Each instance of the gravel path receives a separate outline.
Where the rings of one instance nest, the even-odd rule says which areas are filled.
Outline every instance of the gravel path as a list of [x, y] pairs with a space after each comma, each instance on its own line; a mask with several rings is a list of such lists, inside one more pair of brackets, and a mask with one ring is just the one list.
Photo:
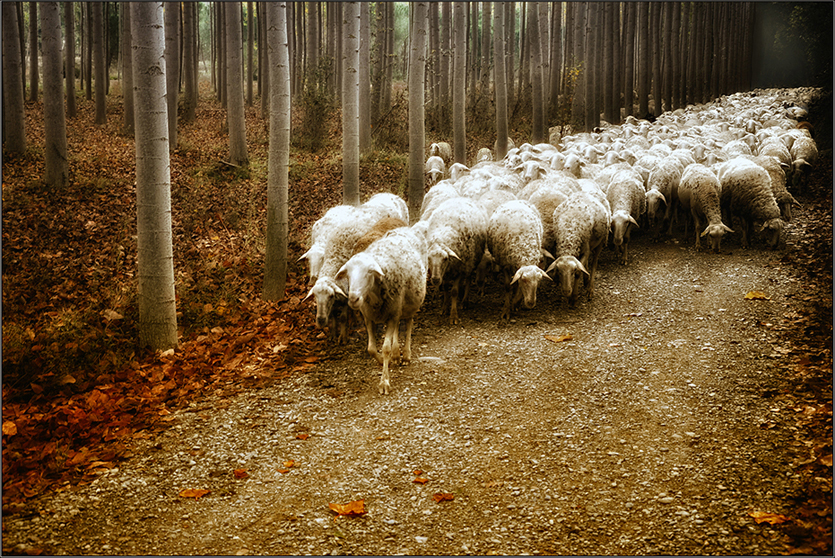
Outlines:
[[[601, 255], [596, 298], [570, 310], [552, 283], [541, 285], [536, 309], [517, 311], [511, 324], [499, 324], [501, 294], [493, 283], [461, 313], [462, 325], [452, 327], [439, 315], [440, 298], [429, 298], [417, 321], [413, 342], [417, 358], [410, 366], [393, 369], [391, 396], [377, 394], [378, 365], [364, 353], [364, 333], [353, 333], [348, 347], [331, 350], [316, 369], [287, 383], [225, 399], [210, 397], [172, 416], [169, 430], [137, 441], [133, 456], [89, 485], [36, 499], [38, 514], [4, 520], [4, 546], [63, 554], [778, 554], [784, 550], [779, 533], [749, 517], [751, 511], [784, 513], [798, 485], [790, 457], [793, 433], [781, 369], [793, 361], [780, 330], [802, 304], [799, 283], [780, 261], [782, 252], [739, 248], [737, 234], [723, 242], [723, 253], [695, 252], [691, 242], [653, 242], [636, 234], [629, 266], [619, 266], [610, 248]], [[327, 506], [363, 499], [367, 513], [359, 517], [336, 517]], [[187, 487], [212, 491], [198, 500], [177, 496]], [[788, 227], [790, 251], [794, 246], [801, 215]], [[745, 300], [749, 291], [762, 291], [769, 300]], [[453, 500], [435, 502], [435, 493], [451, 493]], [[247, 478], [235, 479], [234, 469], [246, 469]]]

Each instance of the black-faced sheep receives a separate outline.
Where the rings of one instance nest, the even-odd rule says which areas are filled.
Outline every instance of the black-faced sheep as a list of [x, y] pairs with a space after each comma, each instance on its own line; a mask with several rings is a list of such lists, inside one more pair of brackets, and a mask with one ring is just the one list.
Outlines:
[[[700, 250], [701, 237], [708, 236], [713, 251], [719, 253], [722, 236], [726, 233], [734, 233], [731, 229], [722, 222], [719, 196], [720, 184], [716, 176], [706, 166], [699, 164], [694, 164], [687, 167], [681, 178], [678, 190], [679, 200], [682, 210], [692, 216], [695, 232], [695, 249]], [[707, 222], [706, 228], [700, 232], [702, 219]], [[685, 235], [687, 231], [687, 219], [685, 215]]]
[[536, 303], [536, 293], [539, 283], [543, 277], [551, 278], [538, 266], [542, 258], [541, 250], [543, 230], [543, 226], [537, 209], [527, 201], [515, 200], [501, 205], [493, 212], [488, 224], [487, 245], [496, 265], [501, 269], [506, 294], [501, 316], [502, 320], [509, 320], [512, 308], [521, 300], [525, 308], [533, 308]]
[[734, 215], [742, 221], [742, 243], [745, 248], [749, 246], [754, 223], [761, 223], [756, 227], [755, 232], [765, 232], [767, 236], [767, 244], [773, 248], [778, 245], [784, 224], [770, 184], [771, 180], [767, 172], [760, 166], [744, 158], [740, 157], [726, 162], [721, 165], [718, 175], [721, 186], [720, 201], [725, 223], [731, 223]]
[[[366, 250], [351, 257], [335, 276], [348, 285], [348, 304], [350, 308], [361, 313], [365, 319], [368, 336], [368, 353], [376, 358], [383, 366], [381, 378], [378, 387], [380, 394], [389, 394], [391, 386], [389, 372], [390, 362], [399, 357], [401, 363], [405, 364], [411, 361], [411, 338], [415, 315], [425, 299], [427, 270], [420, 249], [416, 247], [416, 235], [407, 228], [391, 230], [387, 235], [371, 244]], [[385, 337], [380, 355], [377, 350], [374, 326], [378, 323], [385, 323]], [[406, 321], [405, 335], [402, 354], [399, 343], [399, 324], [402, 319]]]

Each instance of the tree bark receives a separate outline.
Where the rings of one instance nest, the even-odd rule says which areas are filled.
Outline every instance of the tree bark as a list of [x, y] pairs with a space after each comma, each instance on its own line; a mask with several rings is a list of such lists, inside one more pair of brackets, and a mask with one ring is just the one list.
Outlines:
[[619, 119], [616, 112], [615, 98], [613, 94], [615, 90], [614, 86], [616, 65], [614, 58], [615, 54], [614, 27], [614, 2], [605, 2], [603, 6], [604, 16], [603, 43], [603, 50], [602, 57], [603, 61], [601, 87], [603, 97], [604, 119], [611, 124], [616, 124]]
[[547, 131], [545, 127], [543, 80], [543, 72], [539, 23], [541, 3], [535, 2], [528, 6], [527, 24], [530, 59], [532, 106], [532, 126], [531, 143], [536, 144], [547, 142]]
[[662, 112], [662, 93], [661, 80], [662, 76], [661, 67], [662, 45], [661, 12], [662, 6], [660, 2], [651, 2], [650, 35], [650, 42], [652, 53], [652, 94], [654, 106], [652, 114], [658, 117]]
[[428, 10], [428, 5], [425, 1], [414, 3], [411, 39], [410, 43], [408, 84], [409, 92], [409, 174], [408, 203], [411, 224], [418, 221], [424, 194], [424, 161], [425, 143], [424, 96], [426, 57], [426, 41]]
[[682, 4], [676, 1], [673, 6], [672, 21], [672, 30], [670, 50], [669, 54], [672, 58], [672, 86], [671, 109], [676, 109], [682, 106], [681, 95], [682, 86], [681, 63], [682, 58], [681, 53], [680, 31], [681, 27], [681, 10]]
[[243, 166], [248, 164], [243, 87], [242, 52], [241, 6], [239, 1], [224, 3], [225, 10], [227, 43], [226, 47], [227, 53], [226, 61], [227, 69], [227, 117], [230, 155], [230, 162], [235, 165]]
[[480, 78], [482, 94], [486, 96], [489, 91], [489, 83], [491, 67], [490, 56], [492, 47], [491, 36], [491, 16], [492, 2], [481, 2], [482, 8], [482, 22], [480, 72], [481, 70]]
[[589, 63], [586, 59], [584, 39], [586, 32], [586, 20], [591, 3], [573, 3], [574, 9], [573, 51], [574, 55], [573, 70], [576, 76], [572, 105], [571, 118], [570, 122], [573, 128], [578, 131], [585, 127], [585, 104], [589, 101], [586, 83], [586, 75], [589, 70]]
[[342, 10], [343, 44], [342, 48], [343, 56], [342, 88], [343, 103], [342, 118], [343, 136], [342, 140], [343, 156], [343, 204], [358, 206], [360, 202], [359, 161], [359, 72], [360, 18], [360, 6], [358, 2], [346, 2]]
[[179, 92], [179, 28], [180, 2], [165, 2], [164, 9], [165, 45], [166, 75], [169, 145], [170, 149], [175, 149], [178, 142], [178, 132], [177, 128]]
[[10, 2], [3, 2], [2, 7], [3, 26], [4, 34], [2, 44], [3, 53], [2, 57], [3, 67], [3, 111], [4, 119], [3, 134], [5, 152], [21, 154], [26, 151], [26, 141], [24, 112], [23, 57], [21, 52], [17, 10], [15, 5]]
[[41, 24], [43, 48], [44, 90], [44, 124], [45, 146], [44, 152], [45, 164], [45, 183], [51, 188], [64, 188], [68, 182], [67, 139], [64, 105], [63, 68], [61, 53], [62, 43], [59, 7], [57, 2], [43, 2], [41, 6]]
[[[196, 110], [197, 92], [195, 88], [196, 80], [194, 74], [194, 67], [185, 61], [182, 68], [183, 72], [184, 97], [183, 102], [183, 123], [193, 122], [196, 118]], [[188, 3], [183, 3], [182, 20], [183, 39], [182, 44], [184, 61], [192, 59], [195, 42], [193, 20], [193, 14]], [[223, 51], [218, 49], [218, 61], [217, 78], [219, 87], [225, 86], [225, 82], [222, 78], [223, 72], [222, 68], [226, 66], [226, 59], [222, 57]], [[221, 25], [221, 19], [217, 18], [216, 32], [219, 37], [224, 35], [224, 29]]]
[[549, 124], [555, 119], [557, 110], [560, 91], [560, 78], [563, 70], [562, 65], [562, 41], [561, 37], [562, 29], [562, 2], [552, 2], [552, 9], [549, 53], [550, 53], [549, 78], [549, 100], [548, 104], [549, 108], [548, 119]]
[[597, 62], [598, 51], [597, 46], [597, 39], [600, 32], [600, 3], [589, 3], [586, 21], [586, 65], [587, 69], [585, 73], [585, 112], [584, 127], [585, 131], [590, 132], [599, 124], [598, 93], [597, 89], [599, 66]]
[[439, 115], [440, 123], [439, 128], [440, 134], [448, 134], [450, 130], [449, 123], [450, 111], [449, 106], [451, 97], [450, 93], [451, 87], [450, 78], [451, 56], [452, 51], [451, 46], [452, 12], [452, 2], [441, 2], [441, 19], [440, 54], [439, 58], [440, 64], [440, 87], [439, 94], [440, 98]]
[[469, 61], [468, 81], [467, 88], [470, 97], [469, 101], [471, 106], [475, 106], [479, 72], [480, 67], [478, 34], [478, 2], [472, 1], [468, 3], [470, 7], [469, 30], [469, 44], [467, 47], [467, 57]]
[[370, 5], [367, 1], [359, 3], [360, 15], [359, 71], [359, 114], [358, 118], [359, 132], [359, 148], [360, 154], [365, 154], [371, 151], [371, 94], [370, 61], [371, 40], [370, 35]]
[[672, 43], [673, 31], [673, 2], [664, 3], [663, 10], [663, 35], [664, 33], [663, 47], [660, 49], [663, 54], [663, 74], [662, 79], [663, 91], [662, 95], [663, 103], [663, 109], [668, 111], [672, 109], [673, 83], [673, 66], [674, 54], [678, 51], [673, 49]]
[[312, 76], [318, 67], [319, 59], [319, 30], [317, 2], [306, 2], [307, 8], [307, 44], [306, 48], [307, 62], [307, 72], [308, 80], [312, 81]]
[[74, 118], [77, 112], [75, 82], [75, 39], [74, 2], [64, 2], [64, 16], [67, 33], [67, 45], [65, 61], [66, 94], [67, 98], [66, 115], [69, 118]]
[[508, 106], [514, 105], [516, 96], [515, 85], [515, 54], [517, 50], [515, 38], [516, 34], [516, 2], [504, 2], [505, 6], [505, 55], [507, 98]]
[[86, 15], [85, 19], [86, 23], [86, 43], [87, 47], [86, 52], [86, 100], [92, 100], [93, 64], [93, 28], [92, 24], [93, 16], [93, 2], [82, 2], [82, 6], [86, 8]]
[[104, 60], [103, 19], [103, 3], [95, 2], [92, 7], [93, 13], [92, 23], [93, 35], [92, 45], [95, 79], [95, 122], [98, 126], [106, 124], [106, 86], [105, 81], [107, 78]]
[[134, 120], [133, 85], [130, 26], [131, 27], [129, 3], [123, 3], [121, 13], [121, 37], [120, 46], [122, 53], [122, 84], [123, 106], [123, 122], [122, 133], [129, 136], [135, 135]]
[[507, 91], [506, 87], [505, 50], [505, 9], [501, 3], [496, 3], [493, 18], [493, 32], [494, 86], [496, 113], [496, 146], [495, 159], [499, 161], [505, 158], [508, 148]]
[[649, 2], [641, 1], [638, 7], [638, 17], [637, 21], [638, 35], [638, 84], [637, 88], [638, 100], [638, 114], [640, 118], [645, 118], [649, 111], [648, 104], [651, 61], [649, 39]]
[[135, 85], [136, 139], [137, 243], [139, 327], [140, 343], [156, 350], [164, 350], [177, 346], [177, 332], [170, 193], [170, 166], [167, 130], [167, 114], [164, 45], [163, 11], [161, 2], [132, 2], [133, 77]]
[[[270, 118], [271, 98], [271, 63], [269, 62], [268, 47], [269, 38], [263, 41], [263, 49], [261, 49], [261, 44], [259, 41], [259, 55], [261, 55], [259, 63], [259, 78], [261, 101], [261, 110], [263, 118]], [[262, 31], [262, 37], [268, 37], [269, 31], [267, 25], [267, 17], [259, 17], [259, 27]], [[303, 4], [293, 2], [288, 4], [289, 9], [285, 16], [286, 17], [292, 12], [296, 5], [303, 6]], [[267, 2], [258, 2], [261, 9], [260, 14], [266, 14], [267, 10]], [[291, 96], [293, 87], [291, 80]]]
[[624, 12], [623, 25], [624, 60], [623, 65], [624, 70], [623, 75], [623, 93], [624, 97], [623, 104], [625, 108], [625, 115], [635, 115], [634, 107], [635, 53], [635, 35], [637, 10], [635, 2], [624, 2], [623, 5]]
[[253, 106], [253, 74], [254, 52], [254, 37], [255, 39], [254, 27], [253, 2], [247, 0], [247, 88], [246, 106]]
[[290, 75], [287, 33], [287, 2], [267, 2], [266, 6], [267, 24], [267, 63], [272, 66], [270, 92], [270, 135], [268, 160], [267, 208], [265, 275], [262, 297], [266, 300], [278, 301], [284, 297], [286, 284], [289, 223], [288, 214], [288, 185], [290, 126]]
[[465, 89], [467, 72], [466, 67], [466, 35], [467, 31], [466, 20], [466, 2], [454, 2], [454, 60], [453, 83], [453, 149], [455, 162], [466, 164], [466, 127], [465, 123], [466, 93]]
[[29, 85], [30, 89], [29, 100], [36, 103], [38, 99], [39, 76], [38, 63], [38, 31], [37, 2], [29, 2], [29, 48], [30, 62], [29, 73], [30, 81]]

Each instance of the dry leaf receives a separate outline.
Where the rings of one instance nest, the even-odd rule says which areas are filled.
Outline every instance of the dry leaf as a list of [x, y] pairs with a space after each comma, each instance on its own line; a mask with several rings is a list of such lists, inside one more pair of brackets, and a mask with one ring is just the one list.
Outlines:
[[246, 478], [249, 476], [247, 471], [248, 470], [240, 468], [242, 469], [235, 469], [234, 471], [234, 475], [236, 479], [241, 479]]
[[569, 334], [557, 336], [549, 335], [544, 335], [545, 339], [553, 342], [558, 343], [571, 340], [574, 338]]
[[358, 500], [344, 504], [329, 503], [329, 508], [340, 516], [358, 516], [366, 513], [364, 506], [364, 500]]
[[821, 464], [827, 467], [832, 467], [833, 465], [833, 458], [832, 454], [828, 454], [830, 455], [822, 456], [817, 460], [819, 460]]
[[744, 297], [744, 299], [749, 300], [768, 300], [770, 299], [765, 293], [757, 291], [752, 291], [747, 293]]
[[417, 469], [413, 471], [414, 476], [415, 475], [418, 476], [424, 473], [423, 472], [423, 471], [419, 469]]
[[283, 464], [285, 468], [292, 468], [295, 464], [294, 460], [287, 460], [289, 461], [285, 461]]
[[306, 440], [309, 438], [309, 434], [307, 433], [299, 433], [301, 434], [297, 434], [296, 438], [300, 440]]
[[281, 468], [283, 469], [277, 469], [277, 470], [279, 473], [284, 474], [289, 473], [289, 469], [285, 469]]
[[15, 423], [11, 421], [3, 421], [2, 426], [2, 435], [13, 436], [17, 434], [17, 428]]
[[198, 499], [210, 493], [210, 490], [204, 489], [183, 489], [179, 494], [180, 497], [189, 498], [193, 498]]
[[450, 493], [436, 493], [432, 496], [434, 500], [439, 503], [443, 501], [451, 501], [454, 499], [454, 495]]
[[755, 511], [748, 514], [755, 519], [758, 524], [766, 522], [772, 525], [780, 524], [791, 520], [787, 517], [781, 514], [776, 514], [772, 513]]
[[413, 480], [413, 483], [417, 483], [424, 484], [430, 480], [424, 477], [418, 477]]
[[123, 315], [115, 311], [109, 309], [105, 309], [102, 313], [102, 315], [106, 320], [110, 321], [123, 319]]

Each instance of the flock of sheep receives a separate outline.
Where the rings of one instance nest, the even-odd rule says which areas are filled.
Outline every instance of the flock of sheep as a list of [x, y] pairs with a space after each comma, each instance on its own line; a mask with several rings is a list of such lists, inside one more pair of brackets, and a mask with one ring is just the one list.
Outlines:
[[[300, 258], [308, 261], [312, 288], [306, 298], [315, 298], [317, 326], [328, 327], [339, 343], [346, 341], [351, 310], [364, 316], [368, 334], [368, 352], [383, 365], [379, 390], [386, 395], [390, 389], [389, 367], [392, 359], [409, 362], [414, 315], [423, 303], [428, 283], [443, 291], [443, 311], [454, 325], [459, 322], [459, 305], [468, 299], [471, 283], [482, 286], [491, 275], [505, 287], [501, 318], [507, 321], [518, 304], [531, 309], [536, 303], [537, 287], [542, 280], [554, 281], [573, 308], [585, 286], [585, 296], [592, 298], [598, 256], [611, 240], [621, 264], [627, 265], [631, 230], [639, 227], [656, 235], [671, 234], [677, 226], [687, 234], [692, 220], [697, 250], [703, 237], [717, 253], [723, 236], [739, 229], [743, 246], [749, 247], [753, 234], [761, 235], [769, 247], [776, 247], [796, 201], [786, 187], [789, 178], [794, 191], [801, 191], [818, 154], [802, 109], [770, 92], [727, 95], [711, 103], [663, 114], [654, 123], [629, 117], [623, 125], [561, 137], [554, 129], [548, 144], [512, 146], [504, 160], [494, 162], [490, 149], [481, 148], [471, 169], [457, 162], [446, 169], [452, 155], [448, 143], [432, 143], [425, 168], [432, 186], [424, 197], [420, 219], [410, 227], [406, 202], [392, 193], [377, 194], [360, 207], [342, 205], [331, 208], [312, 228], [310, 249]], [[375, 324], [386, 324], [382, 350], [376, 349]], [[407, 322], [402, 352], [398, 338], [400, 320]]]

